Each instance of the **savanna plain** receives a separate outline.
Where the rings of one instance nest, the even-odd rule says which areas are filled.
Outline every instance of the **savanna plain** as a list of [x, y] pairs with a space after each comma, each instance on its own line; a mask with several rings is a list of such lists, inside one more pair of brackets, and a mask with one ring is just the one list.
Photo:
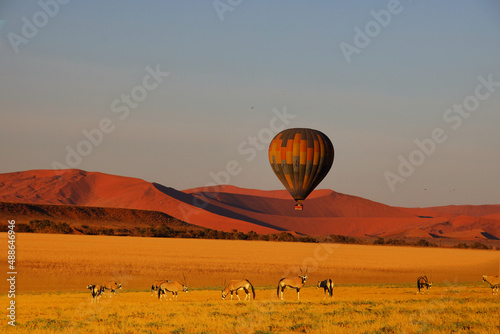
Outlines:
[[[33, 234], [18, 233], [16, 237], [16, 327], [9, 326], [7, 316], [0, 325], [0, 332], [40, 333], [495, 333], [499, 331], [499, 295], [492, 295], [489, 285], [481, 281], [483, 274], [499, 275], [499, 251], [460, 249], [248, 241], [146, 238], [99, 236]], [[229, 279], [247, 279], [255, 286], [256, 299], [251, 301], [221, 300], [221, 285]], [[151, 283], [157, 279], [187, 280], [189, 293], [179, 293], [178, 299], [160, 301], [151, 294]], [[295, 290], [285, 290], [284, 301], [279, 300], [276, 294], [277, 283], [282, 277], [298, 275], [301, 269], [309, 276], [298, 300]], [[91, 283], [100, 284], [112, 280], [122, 282], [122, 290], [112, 297], [108, 293], [97, 303], [91, 303], [90, 291], [84, 288]], [[333, 298], [324, 297], [323, 290], [315, 287], [317, 282], [330, 277], [335, 283]], [[434, 283], [428, 293], [416, 294], [416, 278], [425, 275]], [[0, 233], [2, 249], [0, 257], [7, 274], [7, 233]], [[5, 316], [9, 301], [5, 279], [0, 296]]]

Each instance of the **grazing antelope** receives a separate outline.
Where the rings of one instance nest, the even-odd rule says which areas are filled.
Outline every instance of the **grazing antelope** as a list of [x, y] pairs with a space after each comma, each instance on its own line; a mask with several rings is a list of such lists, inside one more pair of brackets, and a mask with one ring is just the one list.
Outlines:
[[92, 298], [92, 303], [96, 302], [97, 304], [99, 301], [99, 299], [104, 290], [104, 287], [100, 285], [91, 284], [86, 287], [87, 289], [91, 290]]
[[424, 288], [425, 286], [428, 294], [429, 292], [430, 287], [431, 289], [432, 283], [431, 281], [430, 283], [427, 277], [428, 276], [422, 276], [417, 278], [417, 287], [418, 289], [417, 294], [422, 293], [423, 295], [423, 291], [420, 290]]
[[499, 276], [483, 275], [482, 280], [484, 281], [482, 282], [487, 282], [489, 283], [492, 290], [492, 295], [494, 294], [498, 294], [499, 287], [500, 285], [500, 281]]
[[187, 285], [181, 284], [176, 281], [172, 281], [174, 282], [162, 282], [158, 288], [158, 297], [161, 301], [161, 297], [167, 292], [171, 292], [173, 296], [169, 299], [172, 299], [175, 295], [175, 299], [177, 300], [177, 296], [179, 291], [182, 291], [188, 293], [188, 289]]
[[152, 283], [151, 290], [151, 296], [153, 296], [158, 293], [157, 292], [160, 285], [165, 282], [173, 282], [170, 280], [156, 280]]
[[333, 279], [325, 279], [327, 280], [319, 281], [318, 280], [317, 288], [323, 288], [324, 290], [324, 300], [326, 297], [326, 295], [328, 291], [328, 295], [331, 299], [333, 296], [333, 292], [334, 284], [332, 280]]
[[[297, 293], [297, 297], [299, 301], [301, 299], [300, 298], [299, 294], [300, 290], [304, 285], [308, 276], [307, 275], [298, 275], [300, 276], [293, 277], [283, 278], [279, 281], [277, 289], [277, 296], [283, 300], [283, 292], [287, 287], [289, 288], [296, 289]], [[299, 267], [301, 274], [303, 274], [302, 269]], [[306, 272], [307, 274], [307, 269]]]
[[223, 284], [225, 285], [225, 287], [222, 291], [222, 299], [223, 301], [230, 292], [231, 296], [231, 301], [233, 298], [233, 293], [234, 291], [238, 300], [241, 300], [238, 294], [238, 290], [244, 290], [246, 294], [246, 296], [244, 300], [251, 300], [251, 297], [249, 292], [251, 288], [251, 290], [253, 295], [253, 299], [255, 299], [255, 291], [253, 285], [249, 282], [248, 278], [243, 280], [230, 280], [227, 284]]
[[158, 299], [161, 300], [162, 295], [163, 295], [167, 292], [171, 292], [173, 296], [169, 299], [172, 299], [175, 295], [175, 299], [177, 300], [178, 292], [181, 291], [188, 293], [188, 288], [185, 276], [183, 275], [184, 280], [182, 284], [176, 281], [167, 281], [160, 284], [158, 288]]
[[110, 298], [112, 295], [116, 295], [116, 290], [120, 289], [121, 291], [122, 287], [121, 283], [119, 283], [115, 281], [110, 281], [104, 284], [103, 285], [103, 295], [104, 295], [106, 290], [110, 290]]

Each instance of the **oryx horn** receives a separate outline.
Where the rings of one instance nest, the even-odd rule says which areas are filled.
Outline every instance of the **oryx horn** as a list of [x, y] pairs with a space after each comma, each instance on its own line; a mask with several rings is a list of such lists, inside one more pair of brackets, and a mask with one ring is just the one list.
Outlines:
[[186, 277], [184, 273], [182, 273], [183, 275], [183, 285], [187, 286], [187, 281]]

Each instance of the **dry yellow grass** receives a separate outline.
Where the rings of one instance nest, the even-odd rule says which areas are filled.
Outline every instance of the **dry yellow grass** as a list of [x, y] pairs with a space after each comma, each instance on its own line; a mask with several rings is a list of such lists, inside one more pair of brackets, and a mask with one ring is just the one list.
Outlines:
[[[419, 275], [427, 274], [434, 281], [452, 281], [468, 282], [481, 281], [482, 274], [499, 274], [499, 251], [431, 248], [291, 243], [277, 242], [214, 240], [147, 238], [69, 235], [27, 234], [17, 234], [17, 253], [18, 287], [20, 291], [56, 290], [61, 291], [81, 291], [82, 287], [93, 282], [99, 283], [112, 279], [121, 281], [126, 289], [146, 289], [154, 279], [180, 279], [183, 272], [187, 276], [189, 285], [195, 287], [211, 287], [220, 285], [223, 278], [247, 278], [256, 286], [276, 285], [279, 279], [290, 274], [298, 274], [298, 266], [309, 267], [309, 282], [330, 277], [339, 284], [366, 283], [413, 283]], [[0, 261], [6, 262], [6, 233], [0, 233], [0, 239], [5, 251], [0, 252]]]
[[[148, 292], [124, 292], [113, 298], [103, 297], [99, 304], [90, 304], [90, 294], [73, 292], [30, 294], [19, 295], [16, 333], [262, 333], [457, 333], [495, 333], [498, 329], [498, 298], [489, 295], [479, 283], [475, 285], [458, 285], [440, 286], [427, 295], [416, 295], [414, 288], [409, 286], [369, 285], [337, 287], [333, 300], [323, 300], [322, 292], [312, 287], [301, 290], [301, 302], [297, 302], [295, 292], [287, 289], [284, 303], [276, 299], [274, 289], [257, 289], [257, 299], [249, 302], [220, 301], [220, 292], [215, 290], [196, 290], [180, 295], [177, 301], [159, 301]], [[9, 331], [4, 322], [0, 327], [0, 331]]]
[[[498, 296], [492, 296], [488, 284], [480, 282], [482, 275], [498, 273], [500, 252], [496, 251], [375, 246], [337, 245], [214, 240], [164, 239], [96, 236], [17, 234], [17, 332], [24, 333], [88, 333], [291, 333], [296, 332], [319, 333], [444, 333], [457, 332], [492, 333], [498, 331]], [[221, 301], [219, 286], [223, 278], [248, 278], [257, 288], [257, 300], [249, 302]], [[153, 280], [160, 278], [180, 279], [186, 273], [191, 290], [189, 294], [179, 294], [179, 300], [162, 302], [151, 296], [148, 290]], [[279, 279], [288, 274], [297, 274], [298, 266], [309, 267], [309, 277], [298, 304], [295, 291], [286, 290], [284, 303], [276, 298], [276, 286]], [[92, 282], [99, 283], [112, 279], [123, 282], [123, 291], [115, 298], [102, 298], [98, 305], [92, 305], [86, 285]], [[336, 285], [333, 301], [323, 301], [323, 292], [312, 287], [319, 279], [332, 277]], [[428, 295], [416, 295], [415, 278], [425, 273], [436, 283]], [[7, 305], [6, 289], [0, 292], [1, 305]], [[6, 233], [1, 233], [0, 243], [6, 248]], [[9, 330], [5, 319], [0, 325], [0, 331]], [[6, 252], [1, 252], [0, 261], [7, 263]]]

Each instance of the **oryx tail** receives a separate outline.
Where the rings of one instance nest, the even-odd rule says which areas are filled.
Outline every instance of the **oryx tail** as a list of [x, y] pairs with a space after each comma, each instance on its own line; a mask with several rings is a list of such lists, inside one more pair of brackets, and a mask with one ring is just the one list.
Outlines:
[[92, 299], [92, 303], [96, 302], [97, 303], [98, 303], [101, 296], [104, 291], [104, 286], [93, 284], [92, 284], [85, 287], [91, 291]]
[[247, 279], [246, 280], [250, 285], [252, 292], [253, 298], [255, 301], [255, 292], [253, 284]]
[[318, 280], [317, 288], [323, 288], [325, 297], [327, 293], [329, 297], [333, 297], [333, 292], [334, 284], [332, 279], [325, 279], [327, 280], [319, 281]]

